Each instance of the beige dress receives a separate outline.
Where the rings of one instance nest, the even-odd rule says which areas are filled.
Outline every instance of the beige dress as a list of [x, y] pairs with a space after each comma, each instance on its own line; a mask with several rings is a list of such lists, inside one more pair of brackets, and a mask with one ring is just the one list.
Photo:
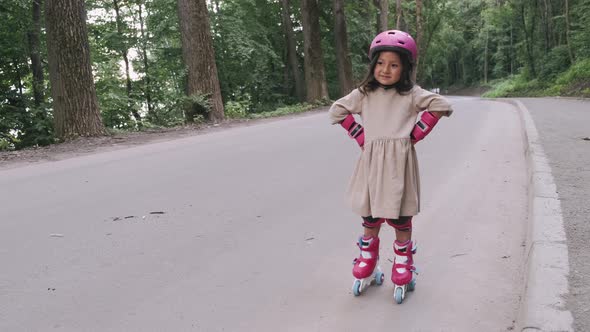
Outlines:
[[339, 123], [349, 114], [360, 114], [365, 132], [365, 146], [358, 160], [347, 191], [347, 196], [354, 212], [359, 215], [396, 219], [400, 216], [414, 216], [420, 211], [420, 187], [418, 163], [415, 150], [410, 140], [410, 135], [420, 112], [424, 110], [446, 112], [446, 116], [450, 116], [452, 109], [448, 101], [441, 96], [423, 89], [416, 85], [412, 90], [404, 94], [400, 94], [394, 89], [378, 88], [364, 96], [357, 88], [346, 96], [336, 101], [330, 108], [329, 115], [333, 124]]

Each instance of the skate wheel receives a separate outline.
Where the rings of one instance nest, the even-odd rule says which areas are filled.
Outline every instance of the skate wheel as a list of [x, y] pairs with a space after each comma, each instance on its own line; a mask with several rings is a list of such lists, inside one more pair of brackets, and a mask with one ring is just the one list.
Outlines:
[[380, 271], [378, 271], [375, 276], [375, 281], [376, 285], [382, 285], [384, 280], [384, 273]]
[[352, 289], [354, 296], [359, 296], [361, 293], [361, 280], [355, 280], [354, 284], [353, 285]]
[[402, 287], [396, 287], [394, 293], [394, 298], [397, 304], [401, 304], [403, 300], [403, 291]]
[[408, 285], [408, 291], [414, 291], [415, 289], [416, 284], [416, 280], [414, 278]]

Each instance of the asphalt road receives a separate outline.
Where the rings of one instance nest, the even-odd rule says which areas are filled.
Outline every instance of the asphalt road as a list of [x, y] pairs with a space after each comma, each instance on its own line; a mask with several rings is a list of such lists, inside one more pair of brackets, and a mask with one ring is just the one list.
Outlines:
[[422, 212], [415, 220], [414, 236], [420, 249], [415, 257], [419, 272], [417, 288], [401, 305], [394, 304], [390, 277], [393, 231], [382, 230], [381, 266], [386, 273], [386, 282], [381, 287], [371, 287], [359, 297], [352, 296], [352, 259], [359, 254], [354, 242], [361, 231], [360, 218], [352, 214], [344, 202], [344, 191], [359, 151], [338, 126], [330, 126], [326, 112], [171, 141], [0, 171], [0, 331], [380, 331], [398, 328], [407, 331], [500, 331], [513, 329], [521, 297], [527, 208], [527, 182], [523, 134], [517, 110], [511, 104], [467, 98], [452, 98], [457, 112], [449, 119], [443, 119], [435, 132], [417, 146], [422, 178]]
[[566, 234], [570, 269], [568, 278], [569, 288], [569, 293], [566, 299], [566, 308], [573, 314], [575, 331], [590, 331], [590, 251], [588, 245], [590, 238], [590, 206], [588, 196], [590, 196], [590, 126], [590, 101], [586, 100], [542, 98], [544, 99], [520, 99], [530, 112], [537, 128], [540, 139], [550, 164], [560, 200]]

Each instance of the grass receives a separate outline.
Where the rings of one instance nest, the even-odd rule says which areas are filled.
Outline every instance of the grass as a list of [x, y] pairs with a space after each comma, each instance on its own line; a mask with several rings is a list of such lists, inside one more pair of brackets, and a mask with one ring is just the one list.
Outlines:
[[280, 107], [273, 111], [257, 113], [250, 113], [245, 117], [252, 119], [257, 119], [274, 117], [305, 112], [310, 110], [316, 108], [324, 106], [331, 104], [331, 101], [327, 100], [322, 100], [311, 104], [307, 103], [302, 103]]
[[577, 62], [566, 71], [557, 75], [553, 80], [527, 79], [528, 75], [522, 74], [512, 76], [491, 82], [491, 90], [484, 94], [483, 97], [493, 98], [504, 97], [533, 97], [556, 96], [562, 96], [583, 97], [590, 98], [590, 59], [585, 59]]

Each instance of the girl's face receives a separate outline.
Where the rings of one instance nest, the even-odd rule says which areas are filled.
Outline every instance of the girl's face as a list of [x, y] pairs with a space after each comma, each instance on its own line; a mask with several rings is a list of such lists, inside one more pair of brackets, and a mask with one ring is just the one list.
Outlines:
[[373, 73], [376, 80], [382, 85], [392, 85], [398, 82], [400, 79], [402, 71], [402, 63], [399, 55], [395, 52], [388, 51], [384, 51], [380, 53]]

